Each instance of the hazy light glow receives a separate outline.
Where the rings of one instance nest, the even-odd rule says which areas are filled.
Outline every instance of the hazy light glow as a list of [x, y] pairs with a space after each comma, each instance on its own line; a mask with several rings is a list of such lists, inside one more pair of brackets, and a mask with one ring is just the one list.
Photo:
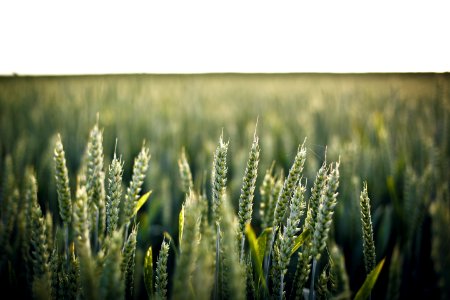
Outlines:
[[449, 10], [445, 2], [378, 1], [362, 5], [362, 1], [334, 1], [303, 4], [287, 1], [272, 2], [262, 1], [196, 1], [126, 2], [102, 2], [94, 1], [70, 3], [63, 1], [4, 1], [0, 6], [0, 74], [92, 74], [115, 73], [190, 73], [223, 72], [450, 72], [450, 25]]

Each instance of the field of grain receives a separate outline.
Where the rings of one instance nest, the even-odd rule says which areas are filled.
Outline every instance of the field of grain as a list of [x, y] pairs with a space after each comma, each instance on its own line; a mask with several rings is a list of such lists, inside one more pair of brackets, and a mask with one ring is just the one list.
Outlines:
[[[450, 290], [450, 248], [447, 239], [450, 233], [450, 122], [450, 76], [446, 74], [297, 74], [271, 75], [214, 74], [210, 75], [135, 75], [52, 77], [0, 77], [0, 241], [0, 286], [24, 297], [82, 298], [109, 299], [114, 295], [122, 295], [129, 299], [162, 298], [181, 299], [294, 298], [299, 292], [315, 289], [314, 298], [353, 298], [364, 283], [367, 274], [384, 258], [384, 264], [371, 294], [374, 299], [447, 298]], [[251, 233], [268, 238], [261, 256], [254, 254]], [[322, 169], [326, 182], [317, 191], [316, 204], [313, 190]], [[294, 254], [288, 254], [308, 227], [310, 232]], [[134, 214], [141, 196], [152, 190], [147, 202]], [[289, 174], [291, 168], [298, 171], [298, 177]], [[373, 227], [373, 245], [368, 239]], [[304, 281], [300, 280], [302, 272], [308, 275]]]

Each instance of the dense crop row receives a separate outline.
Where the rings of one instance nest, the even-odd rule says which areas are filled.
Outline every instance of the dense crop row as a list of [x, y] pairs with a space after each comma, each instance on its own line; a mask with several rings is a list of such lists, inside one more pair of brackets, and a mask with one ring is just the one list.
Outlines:
[[[446, 241], [450, 220], [449, 196], [448, 77], [408, 77], [386, 80], [375, 78], [307, 77], [293, 76], [197, 77], [75, 78], [2, 79], [0, 83], [1, 145], [1, 285], [6, 289], [18, 289], [20, 296], [108, 298], [120, 297], [197, 298], [292, 298], [296, 297], [343, 298], [354, 297], [371, 270], [380, 275], [372, 294], [376, 297], [395, 299], [415, 295], [446, 298], [449, 285], [449, 251]], [[100, 121], [91, 129], [96, 113], [100, 111]], [[223, 133], [217, 145], [213, 141], [222, 129]], [[318, 83], [322, 90], [318, 91], [310, 82]], [[366, 284], [359, 295], [371, 289]]]

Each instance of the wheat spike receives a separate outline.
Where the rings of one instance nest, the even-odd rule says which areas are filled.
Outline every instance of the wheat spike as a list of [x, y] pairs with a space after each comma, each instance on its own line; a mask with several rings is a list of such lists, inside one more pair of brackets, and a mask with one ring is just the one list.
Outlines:
[[375, 268], [376, 264], [376, 258], [375, 247], [373, 237], [373, 231], [371, 218], [370, 205], [370, 200], [368, 196], [367, 183], [364, 183], [363, 190], [361, 193], [360, 198], [361, 216], [363, 239], [363, 250], [366, 272], [368, 274]]

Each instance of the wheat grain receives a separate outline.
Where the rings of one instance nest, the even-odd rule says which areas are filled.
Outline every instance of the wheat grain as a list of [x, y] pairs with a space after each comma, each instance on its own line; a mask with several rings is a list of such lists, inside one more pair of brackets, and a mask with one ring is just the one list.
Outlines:
[[122, 261], [121, 245], [123, 241], [121, 236], [123, 236], [121, 231], [114, 231], [111, 236], [108, 236], [108, 252], [106, 255], [104, 265], [100, 279], [100, 293], [101, 299], [123, 299], [125, 295], [125, 291], [124, 280], [122, 280], [122, 273], [120, 264], [118, 262]]
[[183, 147], [181, 153], [179, 160], [178, 161], [179, 170], [181, 181], [182, 192], [186, 194], [187, 193], [194, 188], [191, 170], [190, 169], [189, 164], [186, 157], [185, 149]]
[[107, 235], [111, 236], [116, 229], [118, 224], [119, 216], [119, 207], [122, 196], [122, 183], [123, 167], [124, 163], [122, 162], [121, 158], [117, 158], [116, 153], [114, 153], [114, 157], [109, 167], [108, 178], [108, 191], [106, 209]]
[[215, 223], [220, 222], [220, 215], [218, 212], [222, 206], [223, 198], [226, 192], [227, 174], [228, 169], [226, 159], [227, 161], [227, 153], [229, 142], [225, 143], [223, 141], [223, 132], [219, 140], [219, 144], [216, 149], [214, 156], [212, 176], [212, 209], [213, 219]]
[[337, 203], [337, 190], [339, 182], [339, 163], [336, 163], [335, 166], [330, 168], [330, 173], [328, 177], [326, 188], [324, 192], [321, 196], [320, 203], [318, 209], [317, 220], [314, 227], [312, 242], [312, 252], [313, 256], [317, 261], [320, 257], [321, 251], [325, 248], [329, 230], [331, 226], [334, 209]]
[[105, 227], [106, 217], [105, 199], [104, 178], [105, 177], [103, 169], [103, 133], [99, 129], [97, 123], [90, 132], [87, 148], [87, 168], [86, 175], [87, 179], [86, 184], [86, 188], [88, 199], [90, 218], [94, 231], [95, 243], [97, 242], [97, 238], [102, 238]]
[[[273, 204], [272, 190], [275, 184], [275, 179], [273, 175], [274, 163], [272, 163], [271, 167], [267, 170], [264, 177], [260, 187], [260, 194], [261, 198], [260, 202], [259, 213], [261, 220], [263, 228], [267, 228], [271, 224], [273, 223], [269, 221], [270, 216], [269, 209]], [[273, 217], [273, 211], [272, 214]]]
[[292, 198], [290, 205], [290, 214], [287, 220], [287, 224], [284, 227], [283, 234], [279, 236], [279, 258], [274, 263], [277, 267], [277, 271], [275, 276], [280, 278], [276, 281], [279, 285], [274, 288], [279, 294], [278, 299], [284, 299], [284, 279], [290, 259], [292, 246], [299, 230], [300, 219], [304, 213], [305, 205], [304, 194], [306, 190], [306, 181], [303, 186], [300, 180]]
[[55, 173], [56, 183], [58, 198], [59, 212], [62, 220], [65, 224], [65, 226], [71, 222], [72, 210], [72, 204], [69, 185], [69, 178], [67, 169], [66, 164], [65, 154], [63, 146], [60, 135], [58, 133], [56, 143], [54, 151]]
[[167, 265], [169, 253], [169, 244], [164, 240], [163, 240], [158, 258], [156, 265], [155, 280], [155, 293], [158, 298], [162, 300], [167, 299], [167, 288], [168, 280]]
[[376, 258], [375, 247], [373, 239], [373, 231], [371, 217], [370, 206], [370, 200], [368, 196], [367, 183], [364, 183], [363, 190], [361, 193], [360, 198], [361, 216], [363, 239], [363, 250], [366, 272], [368, 274], [375, 268], [376, 262]]
[[137, 157], [135, 158], [133, 168], [132, 179], [129, 184], [125, 197], [124, 208], [124, 222], [128, 224], [133, 216], [136, 203], [139, 198], [139, 194], [141, 191], [147, 171], [150, 158], [149, 148], [145, 146], [145, 143], [144, 143]]
[[121, 269], [125, 284], [125, 295], [127, 299], [131, 299], [133, 296], [134, 278], [135, 260], [136, 246], [137, 230], [138, 230], [137, 226], [134, 226], [125, 244], [123, 249], [122, 258]]
[[293, 194], [299, 180], [301, 176], [306, 158], [306, 150], [305, 146], [306, 138], [302, 145], [299, 146], [297, 152], [294, 162], [285, 181], [277, 201], [275, 208], [273, 226], [274, 230], [281, 225], [286, 213], [289, 202]]
[[256, 183], [259, 159], [259, 155], [260, 149], [258, 141], [258, 137], [255, 133], [246, 168], [243, 180], [239, 202], [239, 209], [238, 214], [239, 218], [238, 237], [240, 245], [241, 252], [240, 253], [240, 261], [242, 262], [244, 258], [244, 245], [245, 239], [244, 230], [247, 223], [248, 225], [251, 221], [253, 209], [253, 200]]

